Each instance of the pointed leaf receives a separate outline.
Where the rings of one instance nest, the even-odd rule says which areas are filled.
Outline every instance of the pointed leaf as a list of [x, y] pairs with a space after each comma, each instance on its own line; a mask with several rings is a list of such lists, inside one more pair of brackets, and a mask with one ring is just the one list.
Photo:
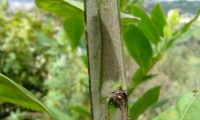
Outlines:
[[125, 44], [129, 52], [136, 62], [141, 66], [142, 70], [143, 70], [147, 67], [148, 67], [151, 61], [153, 53], [152, 50], [151, 46], [148, 40], [144, 35], [137, 27], [133, 25], [129, 25], [124, 32], [123, 36], [125, 43]]
[[73, 16], [75, 17], [70, 17], [65, 19], [64, 24], [64, 30], [65, 30], [68, 37], [70, 41], [70, 43], [73, 49], [75, 49], [80, 43], [80, 41], [84, 31], [84, 24], [82, 18], [79, 16]]
[[156, 118], [153, 120], [199, 120], [200, 106], [200, 93], [198, 92], [194, 92], [192, 93], [193, 92], [189, 93], [179, 98], [174, 106], [171, 107], [164, 112], [162, 113]]
[[142, 97], [137, 100], [135, 104], [131, 107], [130, 112], [130, 119], [133, 120], [137, 120], [140, 115], [147, 109], [152, 105], [157, 102], [157, 101], [159, 97], [160, 90], [160, 86], [156, 86], [158, 87], [155, 87], [146, 92]]
[[122, 24], [126, 25], [129, 24], [136, 23], [140, 21], [141, 19], [138, 17], [133, 16], [129, 14], [121, 13], [121, 20]]
[[132, 15], [133, 15], [137, 17], [141, 18], [141, 21], [139, 22], [137, 27], [142, 31], [143, 31], [144, 34], [150, 41], [151, 42], [157, 45], [157, 44], [159, 41], [160, 40], [159, 33], [154, 25], [147, 14], [145, 14], [147, 13], [138, 7], [132, 5], [130, 8], [131, 8], [131, 11]]
[[47, 114], [51, 114], [50, 110], [46, 107], [32, 94], [24, 88], [19, 85], [10, 79], [1, 74], [0, 75], [0, 102], [8, 102], [19, 105], [20, 106], [28, 108], [34, 110], [39, 111], [43, 111], [49, 113]]
[[[52, 12], [60, 16], [65, 18], [68, 17], [80, 15], [83, 17], [84, 7], [83, 3], [81, 2], [80, 2], [73, 0], [34, 0], [36, 1], [36, 5], [40, 8], [41, 8], [50, 12]], [[121, 13], [121, 19], [123, 24], [128, 24], [138, 22], [140, 19], [137, 17], [135, 17], [131, 15], [123, 13]]]
[[188, 31], [190, 27], [198, 18], [200, 14], [200, 9], [199, 9], [196, 15], [193, 19], [190, 20], [190, 22], [186, 23], [182, 28], [175, 33], [176, 34], [180, 34], [180, 35]]
[[154, 25], [154, 27], [155, 25], [160, 36], [163, 36], [163, 31], [164, 27], [166, 24], [166, 20], [162, 10], [160, 4], [156, 4], [152, 10], [151, 13], [151, 20]]
[[178, 30], [174, 33], [167, 46], [167, 49], [171, 47], [175, 42], [177, 39], [178, 41], [178, 37], [179, 39], [183, 34], [184, 36], [184, 33], [188, 32], [188, 31], [193, 23], [199, 18], [200, 13], [200, 9], [199, 9], [196, 15], [193, 19], [189, 20], [191, 21], [189, 22], [184, 25]]

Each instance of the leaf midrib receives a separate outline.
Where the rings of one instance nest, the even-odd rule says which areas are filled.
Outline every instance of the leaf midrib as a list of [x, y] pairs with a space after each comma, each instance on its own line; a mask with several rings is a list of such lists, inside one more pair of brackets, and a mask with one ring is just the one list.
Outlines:
[[193, 104], [196, 100], [197, 98], [200, 94], [200, 93], [199, 93], [195, 95], [194, 98], [188, 106], [182, 116], [180, 120], [184, 120], [184, 118], [190, 109]]

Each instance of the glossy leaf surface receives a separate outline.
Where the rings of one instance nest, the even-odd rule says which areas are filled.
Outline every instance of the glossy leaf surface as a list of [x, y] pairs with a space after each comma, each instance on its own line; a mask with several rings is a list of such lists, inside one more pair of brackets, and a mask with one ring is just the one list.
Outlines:
[[150, 43], [143, 33], [143, 32], [139, 30], [136, 26], [132, 25], [129, 25], [124, 32], [124, 36], [123, 37], [128, 50], [131, 55], [140, 66], [141, 66], [142, 70], [143, 70], [150, 64], [153, 53], [152, 50]]
[[152, 10], [151, 13], [151, 20], [155, 26], [156, 26], [157, 30], [158, 31], [160, 36], [163, 35], [163, 29], [166, 24], [166, 20], [162, 10], [160, 4], [156, 4]]
[[132, 5], [130, 8], [131, 8], [131, 11], [132, 15], [136, 16], [137, 17], [141, 18], [141, 20], [138, 24], [137, 27], [142, 31], [143, 31], [144, 34], [150, 41], [151, 42], [155, 44], [157, 44], [158, 43], [160, 39], [159, 37], [159, 33], [158, 31], [152, 22], [149, 17], [145, 12], [146, 11], [144, 11], [138, 7]]

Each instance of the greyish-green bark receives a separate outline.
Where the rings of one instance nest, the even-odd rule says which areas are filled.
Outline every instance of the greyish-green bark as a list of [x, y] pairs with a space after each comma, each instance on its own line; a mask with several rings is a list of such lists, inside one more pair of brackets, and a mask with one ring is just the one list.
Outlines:
[[120, 25], [118, 7], [118, 0], [86, 0], [85, 3], [86, 14], [85, 15], [86, 28], [87, 44], [89, 64], [90, 89], [91, 104], [92, 120], [128, 120], [128, 114], [127, 101], [125, 80], [124, 73], [122, 53], [122, 47], [121, 40]]

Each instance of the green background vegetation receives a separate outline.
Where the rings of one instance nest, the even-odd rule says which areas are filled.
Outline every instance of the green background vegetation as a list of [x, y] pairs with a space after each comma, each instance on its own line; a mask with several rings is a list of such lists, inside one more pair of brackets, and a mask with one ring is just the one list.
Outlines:
[[[50, 13], [37, 8], [34, 8], [28, 11], [17, 10], [15, 11], [9, 11], [9, 5], [5, 2], [0, 1], [0, 73], [10, 78], [27, 89], [32, 93], [49, 108], [53, 111], [57, 119], [62, 120], [90, 120], [90, 109], [88, 83], [87, 61], [85, 44], [83, 18], [81, 9], [76, 11], [72, 10], [66, 14], [62, 9], [70, 9], [65, 7], [54, 10], [49, 7], [44, 7], [42, 1], [40, 5], [38, 0], [39, 7], [57, 14]], [[136, 6], [127, 0], [121, 0], [121, 11], [143, 19], [135, 25], [126, 24], [122, 27], [124, 43], [124, 56], [127, 81], [130, 93], [129, 97], [130, 115], [131, 119], [147, 120], [155, 118], [156, 120], [168, 120], [165, 114], [172, 114], [173, 118], [169, 120], [179, 120], [178, 114], [184, 114], [185, 120], [190, 120], [187, 118], [192, 116], [188, 113], [192, 113], [199, 112], [191, 109], [185, 116], [184, 106], [188, 105], [187, 101], [193, 100], [198, 101], [198, 92], [200, 83], [198, 71], [200, 71], [200, 31], [199, 19], [192, 25], [189, 31], [185, 32], [186, 29], [181, 21], [184, 17], [176, 10], [170, 12], [163, 15], [161, 12], [162, 8], [158, 5], [150, 12], [144, 12], [141, 7], [143, 3], [140, 1], [134, 1]], [[11, 120], [46, 120], [50, 119], [47, 114], [26, 109], [29, 105], [21, 107], [11, 104], [9, 100], [1, 102], [0, 98], [0, 119]], [[172, 106], [167, 112], [159, 114], [171, 106]], [[184, 94], [187, 94], [181, 99], [177, 99]], [[76, 14], [76, 17], [68, 17], [73, 14]], [[193, 106], [199, 105], [198, 102], [195, 102]], [[176, 111], [175, 107], [180, 109], [180, 111]], [[151, 27], [151, 33], [147, 32]], [[186, 99], [186, 102], [182, 102], [182, 99]], [[35, 110], [41, 109], [36, 107]], [[169, 42], [175, 40], [174, 42]]]

